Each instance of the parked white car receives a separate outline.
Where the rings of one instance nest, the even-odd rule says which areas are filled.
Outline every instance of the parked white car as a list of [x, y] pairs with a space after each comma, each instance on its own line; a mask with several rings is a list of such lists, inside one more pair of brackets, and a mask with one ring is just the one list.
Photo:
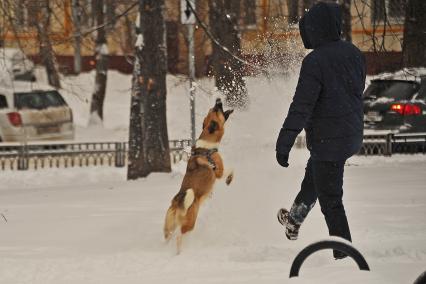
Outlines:
[[34, 69], [34, 65], [32, 61], [19, 49], [15, 48], [0, 48], [0, 78], [8, 80], [33, 81], [35, 81]]
[[44, 86], [33, 84], [29, 82], [17, 82], [15, 81], [12, 86], [4, 86], [0, 85], [0, 141], [5, 142], [17, 142], [47, 140], [65, 140], [74, 139], [74, 131], [72, 110], [71, 109], [57, 90], [48, 86]]

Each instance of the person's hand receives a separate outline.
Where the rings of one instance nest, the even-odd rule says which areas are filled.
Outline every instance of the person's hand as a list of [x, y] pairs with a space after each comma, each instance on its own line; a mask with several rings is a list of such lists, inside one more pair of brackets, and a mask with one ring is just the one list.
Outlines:
[[283, 167], [287, 168], [289, 166], [288, 162], [289, 156], [288, 154], [284, 154], [282, 153], [276, 152], [276, 159], [279, 164]]

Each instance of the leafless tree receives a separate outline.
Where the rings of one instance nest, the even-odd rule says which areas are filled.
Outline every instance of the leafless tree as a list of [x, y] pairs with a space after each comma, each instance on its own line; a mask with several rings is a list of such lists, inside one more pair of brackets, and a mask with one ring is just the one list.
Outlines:
[[72, 0], [72, 14], [74, 33], [74, 72], [78, 75], [81, 71], [81, 65], [82, 61], [81, 54], [81, 24], [82, 8], [80, 2], [80, 0]]
[[407, 4], [405, 22], [404, 29], [403, 52], [403, 66], [408, 67], [413, 67], [426, 66], [426, 1], [420, 0], [409, 0]]
[[45, 67], [49, 84], [56, 88], [61, 88], [59, 73], [55, 55], [53, 49], [51, 40], [49, 36], [50, 32], [52, 10], [51, 9], [49, 0], [42, 0], [35, 2], [34, 8], [39, 9], [39, 19], [36, 24], [38, 40], [39, 40], [39, 52], [42, 63]]
[[342, 14], [342, 35], [345, 40], [351, 42], [352, 40], [352, 26], [351, 5], [351, 0], [340, 0], [339, 3], [341, 8]]
[[164, 0], [139, 0], [140, 6], [139, 29], [139, 33], [135, 49], [135, 61], [133, 74], [129, 139], [129, 154], [128, 179], [136, 179], [140, 177], [145, 177], [152, 172], [171, 172], [171, 167], [166, 118], [166, 83], [167, 63], [165, 35], [164, 4]]
[[95, 56], [96, 60], [96, 64], [95, 87], [94, 92], [92, 97], [91, 108], [91, 115], [96, 114], [103, 121], [103, 109], [106, 91], [107, 78], [108, 64], [108, 49], [106, 35], [105, 17], [104, 6], [104, 0], [94, 0], [94, 7], [96, 15], [96, 22], [99, 27], [97, 31], [96, 38]]
[[239, 27], [239, 23], [241, 8], [241, 0], [235, 0], [231, 1], [223, 0], [209, 0], [209, 16], [211, 32], [213, 36], [221, 45], [214, 44], [212, 58], [213, 71], [217, 88], [225, 95], [227, 104], [236, 108], [246, 108], [248, 105], [248, 98], [246, 86], [243, 77], [243, 65], [241, 61], [236, 59], [235, 56], [241, 57], [241, 41]]
[[287, 0], [288, 14], [288, 21], [290, 25], [293, 24], [297, 24], [299, 20], [299, 1], [297, 0]]

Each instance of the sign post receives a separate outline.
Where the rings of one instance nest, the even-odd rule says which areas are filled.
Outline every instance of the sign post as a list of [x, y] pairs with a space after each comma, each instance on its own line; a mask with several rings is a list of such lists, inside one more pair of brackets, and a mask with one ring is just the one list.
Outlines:
[[190, 102], [191, 124], [191, 136], [192, 144], [195, 145], [196, 136], [195, 131], [195, 86], [194, 82], [195, 78], [195, 63], [194, 40], [194, 30], [196, 21], [195, 16], [189, 6], [189, 1], [191, 1], [191, 5], [195, 10], [195, 1], [187, 0], [181, 0], [181, 23], [187, 26], [187, 31], [188, 53], [188, 66], [190, 86]]

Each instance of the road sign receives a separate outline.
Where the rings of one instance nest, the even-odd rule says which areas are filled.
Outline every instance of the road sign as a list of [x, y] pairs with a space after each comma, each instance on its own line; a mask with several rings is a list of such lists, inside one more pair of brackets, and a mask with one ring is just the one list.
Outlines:
[[[195, 25], [196, 23], [196, 19], [187, 1], [187, 0], [181, 0], [180, 6], [181, 8], [181, 23], [187, 25]], [[193, 0], [188, 0], [190, 4], [195, 11], [195, 1]]]
[[194, 146], [195, 144], [196, 135], [195, 128], [195, 83], [194, 85], [195, 79], [195, 63], [194, 40], [194, 25], [189, 24], [187, 25], [188, 31], [187, 37], [188, 41], [188, 58], [189, 74], [190, 90], [190, 100], [191, 122], [191, 138]]

